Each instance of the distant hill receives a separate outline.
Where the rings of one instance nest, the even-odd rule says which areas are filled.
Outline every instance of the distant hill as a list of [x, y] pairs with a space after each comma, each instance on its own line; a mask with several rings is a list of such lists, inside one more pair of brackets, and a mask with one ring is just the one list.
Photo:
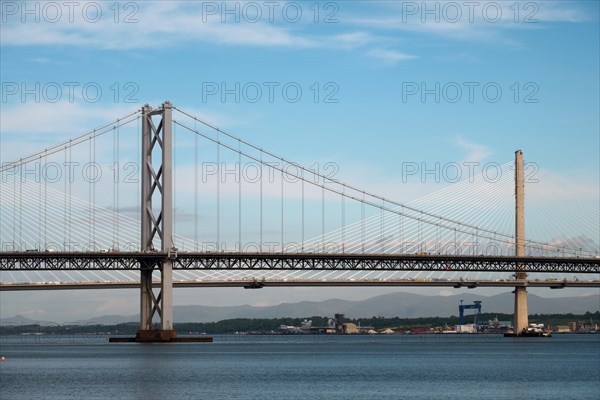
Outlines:
[[[351, 318], [379, 316], [408, 318], [458, 315], [458, 306], [461, 299], [466, 303], [471, 303], [475, 300], [482, 301], [483, 312], [513, 313], [514, 301], [513, 295], [509, 293], [488, 297], [479, 295], [463, 294], [444, 297], [438, 296], [429, 296], [400, 292], [378, 296], [360, 301], [353, 301], [334, 299], [317, 302], [306, 301], [297, 303], [283, 303], [278, 305], [266, 307], [241, 306], [233, 307], [179, 306], [174, 307], [175, 321], [180, 322], [208, 322], [236, 318], [266, 318], [289, 317], [332, 316], [336, 313], [342, 313]], [[544, 298], [530, 294], [528, 298], [529, 314], [574, 313], [582, 314], [588, 311], [592, 312], [600, 310], [600, 294], [582, 297], [552, 298]]]
[[84, 324], [88, 325], [91, 324], [110, 325], [135, 321], [137, 322], [139, 318], [137, 315], [132, 316], [112, 315], [105, 315], [103, 316], [97, 317], [87, 320], [77, 322], [80, 324]]
[[[139, 320], [137, 316], [106, 315], [108, 316], [95, 317], [89, 320], [69, 321], [61, 323], [60, 325], [69, 324], [87, 325], [92, 324], [110, 325], [114, 324], [135, 321]], [[56, 323], [42, 320], [32, 319], [17, 314], [16, 316], [8, 318], [0, 318], [0, 325], [28, 325], [37, 324], [46, 326], [51, 325], [56, 325]]]
[[15, 316], [8, 318], [4, 318], [0, 319], [0, 323], [3, 325], [28, 325], [37, 323], [45, 325], [49, 323], [48, 322], [35, 320], [30, 319], [21, 315], [15, 315]]
[[[192, 305], [174, 307], [175, 322], [211, 322], [236, 318], [270, 318], [324, 316], [332, 316], [336, 313], [342, 313], [351, 318], [367, 318], [375, 316], [408, 318], [427, 317], [446, 317], [458, 314], [458, 306], [461, 300], [468, 304], [476, 300], [482, 301], [482, 311], [488, 313], [513, 313], [513, 294], [505, 293], [489, 297], [472, 294], [461, 294], [444, 297], [440, 296], [429, 296], [402, 292], [398, 292], [374, 297], [359, 301], [333, 299], [317, 302], [306, 301], [295, 303], [283, 303], [275, 306], [259, 307], [246, 305], [240, 306], [220, 307]], [[600, 310], [600, 294], [580, 297], [546, 298], [530, 294], [528, 295], [529, 314], [562, 314], [566, 313], [583, 314], [588, 311], [593, 312]], [[107, 315], [76, 322], [80, 324], [101, 324], [105, 325], [138, 321], [138, 316]], [[48, 325], [48, 322], [32, 320], [19, 315], [10, 318], [0, 319], [1, 324], [19, 325], [37, 323]]]

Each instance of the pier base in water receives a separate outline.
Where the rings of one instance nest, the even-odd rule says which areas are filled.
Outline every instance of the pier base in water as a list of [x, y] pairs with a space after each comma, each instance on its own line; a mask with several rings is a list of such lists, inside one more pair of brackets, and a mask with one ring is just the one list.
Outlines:
[[128, 342], [149, 343], [170, 343], [193, 342], [212, 342], [213, 338], [208, 336], [194, 337], [177, 337], [175, 330], [139, 330], [134, 338], [126, 338], [122, 337], [116, 338], [109, 338], [109, 342], [118, 343]]

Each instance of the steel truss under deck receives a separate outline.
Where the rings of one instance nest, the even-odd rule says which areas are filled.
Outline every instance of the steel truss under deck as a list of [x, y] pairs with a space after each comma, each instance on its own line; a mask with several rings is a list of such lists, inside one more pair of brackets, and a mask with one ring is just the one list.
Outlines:
[[347, 254], [321, 254], [293, 253], [270, 254], [252, 253], [180, 253], [158, 252], [84, 253], [58, 253], [2, 252], [0, 256], [0, 271], [35, 270], [159, 270], [164, 263], [171, 263], [172, 269], [185, 270], [359, 270], [484, 272], [516, 272], [519, 266], [519, 272], [536, 273], [600, 273], [600, 259], [594, 258], [487, 256], [465, 256], [431, 255], [424, 256], [375, 254], [371, 255]]

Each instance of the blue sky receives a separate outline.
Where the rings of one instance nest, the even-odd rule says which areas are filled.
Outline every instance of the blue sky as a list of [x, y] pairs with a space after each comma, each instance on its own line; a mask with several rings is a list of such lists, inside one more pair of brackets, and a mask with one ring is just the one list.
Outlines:
[[[157, 104], [167, 99], [183, 109], [190, 109], [256, 143], [305, 162], [313, 158], [369, 164], [392, 178], [397, 161], [456, 161], [485, 156], [496, 161], [509, 161], [515, 148], [523, 148], [527, 158], [553, 171], [580, 171], [597, 179], [598, 161], [598, 46], [598, 2], [564, 2], [480, 3], [471, 10], [460, 2], [432, 2], [425, 6], [440, 12], [428, 15], [420, 2], [320, 2], [316, 24], [313, 2], [275, 3], [271, 23], [267, 2], [238, 3], [238, 12], [225, 15], [225, 7], [235, 10], [236, 3], [207, 2], [156, 2], [122, 3], [118, 18], [113, 3], [98, 3], [93, 7], [73, 9], [73, 23], [69, 23], [68, 9], [61, 7], [62, 17], [54, 24], [54, 11], [40, 6], [38, 15], [26, 13], [22, 3], [4, 2], [2, 32], [3, 119], [12, 122], [11, 115], [21, 108], [35, 106], [61, 120], [56, 129], [67, 135], [92, 127], [124, 110], [134, 109], [146, 102]], [[36, 103], [33, 95], [23, 96], [22, 86], [14, 94], [13, 82], [33, 89], [36, 84], [58, 83], [63, 89], [56, 103], [51, 90]], [[304, 92], [297, 103], [287, 102], [280, 88], [290, 83]], [[103, 91], [96, 103], [84, 100], [81, 86], [91, 83]], [[257, 102], [251, 86], [246, 96], [241, 90], [249, 83], [264, 89]], [[239, 82], [239, 104], [232, 93], [222, 98], [220, 88], [234, 89]], [[90, 117], [76, 124], [67, 120], [75, 110]], [[21, 127], [18, 135], [39, 129], [34, 121]], [[68, 97], [67, 82], [77, 82], [73, 103]], [[434, 93], [421, 98], [421, 89], [435, 89], [438, 83], [439, 104]], [[275, 82], [273, 102], [268, 99], [267, 82]], [[483, 86], [491, 86], [490, 102], [484, 97]], [[470, 155], [469, 143], [485, 151]], [[4, 137], [18, 133], [9, 126], [3, 130]], [[303, 11], [299, 22], [292, 22], [297, 8]], [[496, 5], [500, 3], [502, 15], [495, 23]], [[96, 19], [96, 7], [103, 12], [97, 23], [87, 22]], [[498, 101], [492, 104], [498, 87], [503, 91]], [[325, 95], [334, 93], [331, 98], [338, 103], [325, 103]], [[315, 102], [315, 82], [320, 90], [320, 98]], [[206, 92], [214, 84], [219, 88], [216, 94]], [[472, 103], [466, 85], [474, 87]], [[417, 86], [416, 94], [402, 93]], [[255, 9], [261, 10], [262, 18], [255, 18]], [[133, 23], [122, 22], [130, 13]], [[138, 103], [128, 103], [127, 94]], [[517, 7], [519, 22], [514, 21]], [[456, 86], [463, 92], [457, 97]], [[455, 10], [463, 15], [457, 20]]]
[[[562, 179], [572, 180], [583, 189], [597, 194], [600, 164], [599, 75], [599, 5], [597, 1], [476, 2], [471, 10], [465, 2], [342, 1], [334, 2], [180, 2], [78, 3], [71, 11], [60, 1], [50, 8], [45, 2], [2, 2], [0, 75], [2, 84], [0, 119], [0, 161], [5, 162], [68, 138], [149, 103], [157, 106], [165, 99], [249, 141], [304, 164], [334, 160], [340, 167], [338, 178], [406, 202], [438, 188], [430, 182], [411, 181], [410, 190], [399, 190], [401, 162], [436, 163], [472, 161], [505, 163], [512, 159], [514, 150], [523, 148], [526, 158]], [[237, 91], [239, 102], [232, 93], [222, 97], [221, 88]], [[297, 88], [303, 91], [296, 101], [292, 101]], [[74, 87], [74, 97], [69, 99], [68, 85]], [[93, 89], [87, 98], [81, 87]], [[275, 88], [270, 102], [268, 86]], [[95, 96], [94, 88], [100, 88], [103, 94]], [[56, 86], [63, 88], [59, 94], [52, 91]]]

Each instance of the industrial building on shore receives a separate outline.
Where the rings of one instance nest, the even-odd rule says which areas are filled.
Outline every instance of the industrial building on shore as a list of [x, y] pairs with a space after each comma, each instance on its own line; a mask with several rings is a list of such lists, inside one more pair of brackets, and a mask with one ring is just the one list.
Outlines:
[[329, 334], [375, 334], [379, 333], [371, 326], [360, 326], [346, 320], [344, 314], [335, 314], [334, 318], [330, 318], [326, 326], [313, 326], [311, 320], [305, 320], [302, 322], [300, 327], [283, 325], [280, 326], [280, 331], [285, 334], [306, 334], [310, 333]]

